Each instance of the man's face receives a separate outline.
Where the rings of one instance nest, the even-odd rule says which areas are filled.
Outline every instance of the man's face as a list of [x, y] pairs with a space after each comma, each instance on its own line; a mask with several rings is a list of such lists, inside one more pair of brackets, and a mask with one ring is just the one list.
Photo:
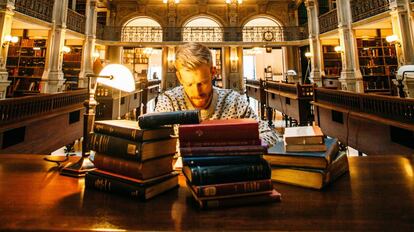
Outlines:
[[179, 81], [182, 84], [186, 94], [190, 100], [193, 106], [198, 109], [204, 109], [208, 107], [211, 101], [212, 95], [212, 82], [211, 67], [206, 64], [203, 64], [194, 70], [187, 70], [180, 67], [176, 67], [178, 68], [176, 73]]

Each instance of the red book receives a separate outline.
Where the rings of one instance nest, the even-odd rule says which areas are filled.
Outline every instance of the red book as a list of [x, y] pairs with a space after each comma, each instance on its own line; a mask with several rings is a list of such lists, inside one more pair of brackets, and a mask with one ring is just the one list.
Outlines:
[[266, 179], [264, 180], [258, 180], [242, 182], [237, 182], [221, 184], [209, 185], [195, 186], [187, 183], [188, 187], [192, 188], [197, 197], [217, 197], [231, 195], [249, 193], [258, 192], [269, 191], [273, 189], [273, 187], [271, 179]]
[[237, 146], [259, 146], [262, 144], [261, 139], [258, 138], [254, 139], [236, 139], [238, 140], [230, 139], [211, 139], [204, 141], [181, 141], [180, 139], [180, 146], [181, 148], [202, 147], [216, 147]]
[[259, 139], [259, 135], [258, 122], [253, 119], [229, 119], [225, 120], [212, 120], [204, 121], [200, 124], [180, 125], [179, 128], [179, 135], [180, 143], [191, 142], [206, 142], [210, 140], [216, 141], [221, 140], [255, 140]]

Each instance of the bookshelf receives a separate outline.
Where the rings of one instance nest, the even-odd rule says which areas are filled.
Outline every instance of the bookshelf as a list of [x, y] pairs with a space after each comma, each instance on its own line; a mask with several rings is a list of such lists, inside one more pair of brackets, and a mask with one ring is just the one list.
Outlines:
[[221, 48], [215, 49], [213, 47], [212, 52], [213, 58], [215, 62], [213, 62], [213, 63], [216, 68], [216, 75], [217, 75], [215, 83], [216, 86], [221, 88], [223, 87], [222, 70], [222, 63]]
[[138, 76], [138, 78], [143, 79], [147, 79], [147, 75], [149, 60], [149, 55], [151, 55], [146, 52], [145, 48], [124, 48], [123, 51], [123, 64], [127, 66], [134, 74], [134, 76]]
[[383, 93], [392, 94], [392, 79], [395, 79], [395, 73], [398, 67], [398, 62], [396, 54], [395, 46], [390, 44], [386, 42], [385, 38], [380, 37], [376, 37], [371, 39], [357, 39], [357, 45], [360, 68], [363, 77], [364, 85], [364, 92], [369, 93]]
[[337, 88], [340, 86], [339, 83], [338, 79], [339, 79], [342, 68], [342, 62], [341, 53], [336, 52], [335, 50], [335, 46], [333, 45], [324, 45], [323, 47], [322, 45], [323, 59], [323, 64], [325, 75], [323, 78], [323, 83], [324, 87], [333, 88]]
[[9, 46], [6, 66], [11, 84], [8, 88], [7, 95], [9, 97], [14, 97], [35, 94], [40, 92], [39, 85], [44, 71], [46, 52], [46, 39], [34, 39], [20, 38], [18, 43]]
[[69, 53], [65, 53], [63, 56], [63, 61], [62, 70], [64, 74], [66, 89], [67, 90], [73, 90], [78, 88], [79, 76], [81, 65], [82, 51], [82, 47], [78, 46], [70, 46], [71, 49]]

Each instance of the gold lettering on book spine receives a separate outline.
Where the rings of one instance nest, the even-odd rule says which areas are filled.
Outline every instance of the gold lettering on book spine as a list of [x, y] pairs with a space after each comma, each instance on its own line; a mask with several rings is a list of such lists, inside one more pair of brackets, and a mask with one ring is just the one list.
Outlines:
[[138, 131], [134, 130], [131, 132], [131, 137], [135, 140], [136, 140], [136, 136], [137, 132]]
[[134, 144], [128, 144], [127, 147], [127, 154], [132, 155], [136, 155], [136, 145]]
[[205, 196], [215, 196], [216, 194], [216, 187], [215, 187], [211, 186], [213, 187], [208, 187], [203, 190], [205, 191], [203, 191]]
[[95, 188], [100, 189], [98, 190], [110, 191], [111, 189], [111, 182], [107, 180], [103, 179], [97, 179], [94, 184]]

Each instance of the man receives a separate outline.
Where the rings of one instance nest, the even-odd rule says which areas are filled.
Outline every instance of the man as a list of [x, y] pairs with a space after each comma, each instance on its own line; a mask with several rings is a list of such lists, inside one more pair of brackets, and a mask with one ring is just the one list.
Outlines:
[[[183, 85], [167, 91], [159, 96], [155, 111], [158, 112], [166, 112], [184, 110], [200, 109], [202, 120], [217, 119], [242, 118], [252, 118], [258, 120], [258, 118], [247, 102], [246, 98], [233, 90], [216, 88], [212, 86], [212, 74], [213, 70], [212, 61], [212, 56], [208, 47], [198, 43], [189, 43], [179, 47], [176, 52], [176, 57], [175, 64], [177, 79]], [[266, 122], [259, 120], [259, 130], [261, 139], [271, 146], [277, 142], [278, 137], [275, 131], [269, 128]]]

